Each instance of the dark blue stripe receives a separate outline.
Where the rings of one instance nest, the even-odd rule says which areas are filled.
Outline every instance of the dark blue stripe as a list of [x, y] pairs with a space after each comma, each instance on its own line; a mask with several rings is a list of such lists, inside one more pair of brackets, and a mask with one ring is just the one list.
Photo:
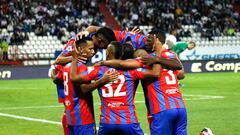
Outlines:
[[176, 98], [180, 106], [180, 108], [185, 108], [184, 104], [180, 98], [181, 97], [178, 97]]
[[116, 114], [112, 111], [114, 110], [110, 110], [110, 124], [116, 124]]
[[139, 39], [140, 48], [144, 48], [145, 46], [144, 40], [144, 36], [142, 34], [141, 37]]
[[81, 125], [82, 123], [80, 109], [80, 100], [77, 96], [75, 99], [74, 97], [74, 110], [76, 118], [76, 125]]
[[[103, 108], [101, 114], [102, 112], [102, 118], [101, 121], [100, 119], [101, 123], [105, 123], [106, 121], [106, 104], [104, 102], [102, 95], [102, 89], [100, 88], [99, 87], [98, 91], [101, 102], [101, 104]], [[103, 76], [104, 72], [104, 66], [101, 66], [99, 71], [98, 74], [98, 80]]]
[[137, 34], [136, 34], [132, 36], [130, 36], [132, 44], [133, 44], [134, 49], [138, 49], [138, 45], [136, 40], [137, 36]]
[[176, 108], [176, 104], [175, 103], [173, 97], [169, 96], [168, 98], [170, 105], [171, 110], [172, 108]]
[[57, 83], [56, 86], [57, 86], [57, 90], [58, 98], [64, 98], [65, 97], [64, 92], [64, 87], [63, 83]]
[[160, 84], [158, 80], [156, 79], [153, 84], [154, 86], [155, 92], [157, 92], [158, 103], [160, 107], [161, 111], [166, 110], [166, 105], [164, 101], [164, 98], [161, 92], [160, 88]]
[[122, 124], [126, 124], [127, 123], [126, 118], [126, 114], [125, 110], [121, 110], [119, 111], [120, 115], [120, 123]]
[[[73, 125], [72, 120], [72, 118], [70, 110], [66, 110], [66, 114], [67, 122], [68, 123], [71, 125]], [[70, 121], [69, 122], [69, 120], [70, 120]]]
[[130, 34], [131, 35], [129, 32], [127, 32], [124, 38], [123, 44], [124, 43], [126, 43], [127, 37], [130, 37], [131, 38]]
[[[136, 121], [135, 117], [134, 116], [134, 105], [132, 104], [133, 102], [133, 98], [134, 96], [132, 94], [132, 90], [134, 87], [133, 85], [131, 76], [129, 72], [127, 71], [124, 72], [126, 79], [127, 77], [126, 82], [127, 87], [126, 85], [127, 90], [128, 100], [128, 108], [130, 113], [131, 123], [135, 123]], [[128, 78], [131, 78], [129, 81]]]

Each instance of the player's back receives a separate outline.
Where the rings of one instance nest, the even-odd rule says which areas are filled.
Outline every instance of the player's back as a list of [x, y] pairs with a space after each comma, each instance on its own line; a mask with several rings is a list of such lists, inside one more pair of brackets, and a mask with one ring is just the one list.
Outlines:
[[128, 32], [124, 31], [114, 31], [115, 35], [116, 38], [118, 42], [122, 43], [126, 43], [126, 41], [130, 38], [133, 45], [134, 49], [137, 49], [144, 48], [144, 47], [146, 40], [145, 36], [141, 34]]
[[[168, 110], [174, 108], [185, 108], [184, 101], [183, 103], [182, 95], [179, 88], [178, 83], [177, 75], [178, 71], [174, 71], [167, 69], [162, 68], [160, 72], [160, 77], [157, 79], [152, 80], [148, 81], [149, 80], [143, 82], [145, 83], [147, 87], [145, 87], [148, 91], [150, 108], [150, 112], [153, 114], [166, 110]], [[176, 58], [177, 56], [172, 52], [168, 50], [164, 50], [161, 54], [161, 57], [169, 59], [172, 58]], [[155, 55], [153, 54], [152, 54], [153, 56]]]
[[[80, 90], [80, 87], [71, 83], [70, 76], [71, 63], [70, 63], [66, 65], [63, 70], [64, 90], [65, 100], [64, 98], [65, 104], [66, 113], [67, 121], [68, 125], [82, 125], [94, 123], [93, 104], [93, 100], [92, 93], [83, 94]], [[78, 63], [78, 73], [81, 74], [87, 74], [87, 68], [84, 64], [80, 63]]]
[[[140, 78], [137, 70], [130, 70], [126, 71], [122, 70], [116, 70], [119, 74], [119, 79], [111, 83], [107, 84], [100, 88], [98, 90], [101, 101], [101, 113], [102, 111], [100, 118], [101, 123], [110, 124], [125, 124], [138, 123], [138, 120], [136, 114], [134, 102], [135, 88], [135, 80], [139, 78]], [[106, 67], [104, 66], [97, 66], [99, 67], [94, 67], [94, 71], [98, 74], [96, 79], [95, 80], [99, 79], [103, 76], [106, 71], [115, 71], [115, 69]]]

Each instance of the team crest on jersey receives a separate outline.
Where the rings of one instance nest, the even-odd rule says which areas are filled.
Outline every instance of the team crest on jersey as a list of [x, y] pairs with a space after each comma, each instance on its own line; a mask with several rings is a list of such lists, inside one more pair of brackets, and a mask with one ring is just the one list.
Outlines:
[[72, 103], [68, 100], [66, 100], [65, 103], [66, 106], [70, 106], [71, 104]]

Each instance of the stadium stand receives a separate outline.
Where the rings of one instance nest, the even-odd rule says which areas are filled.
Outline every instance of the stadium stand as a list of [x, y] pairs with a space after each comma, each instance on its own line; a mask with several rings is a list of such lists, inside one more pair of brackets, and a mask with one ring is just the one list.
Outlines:
[[[96, 0], [66, 1], [45, 2], [27, 1], [11, 1], [4, 1], [1, 3], [0, 22], [1, 34], [0, 39], [6, 39], [10, 43], [9, 45], [8, 60], [20, 60], [25, 62], [23, 63], [27, 65], [42, 64], [49, 64], [55, 57], [56, 51], [61, 50], [64, 44], [71, 36], [85, 28], [90, 24], [105, 26], [105, 25], [117, 27], [122, 26], [122, 30], [126, 27], [138, 26], [145, 34], [151, 30], [154, 27], [160, 28], [167, 32], [168, 32], [172, 29], [177, 29], [177, 36], [178, 40], [187, 41], [193, 40], [200, 46], [240, 46], [240, 21], [239, 12], [233, 8], [233, 1], [220, 2], [222, 1], [205, 0], [181, 1], [175, 0], [171, 0], [171, 2], [162, 0], [152, 0], [148, 1], [142, 0], [121, 1], [117, 0], [109, 0], [99, 5]], [[117, 21], [119, 25], [114, 25], [110, 23], [117, 23], [114, 21]]]

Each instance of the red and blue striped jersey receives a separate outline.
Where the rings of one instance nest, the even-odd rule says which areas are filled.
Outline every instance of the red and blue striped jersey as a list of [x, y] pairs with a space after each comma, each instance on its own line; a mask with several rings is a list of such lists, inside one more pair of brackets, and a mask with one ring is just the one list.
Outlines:
[[[127, 124], [138, 123], [138, 121], [135, 108], [134, 99], [136, 89], [135, 88], [135, 80], [142, 79], [144, 78], [144, 73], [143, 73], [145, 69], [136, 69], [134, 70], [130, 70], [126, 71], [120, 70], [116, 70], [119, 72], [119, 76], [118, 80], [112, 83], [109, 83], [98, 89], [98, 92], [100, 97], [101, 103], [101, 108], [100, 106], [101, 111], [100, 120], [101, 123], [110, 124]], [[115, 70], [115, 69], [103, 66], [95, 66], [93, 71], [88, 74], [89, 75], [84, 76], [85, 81], [94, 80], [98, 80], [103, 76], [106, 71], [110, 71]]]
[[[151, 114], [155, 114], [165, 110], [168, 110], [174, 108], [185, 108], [184, 102], [179, 88], [177, 76], [178, 71], [174, 71], [166, 69], [161, 69], [160, 77], [157, 79], [155, 79], [150, 81], [148, 80], [144, 80], [143, 79], [142, 84], [144, 91], [147, 91], [147, 97], [149, 101], [149, 110]], [[164, 50], [161, 54], [161, 57], [169, 59], [172, 59], [177, 57], [176, 54], [168, 50]], [[149, 54], [152, 56], [155, 56], [154, 52], [153, 54]]]
[[73, 45], [75, 41], [75, 38], [71, 38], [66, 44], [63, 49], [63, 54], [66, 56], [71, 56], [71, 52], [73, 48]]
[[[64, 91], [65, 97], [64, 102], [65, 100], [66, 119], [68, 125], [83, 125], [90, 124], [95, 122], [94, 117], [93, 104], [93, 100], [92, 93], [88, 93], [84, 94], [80, 91], [79, 85], [74, 85], [76, 84], [71, 83], [70, 76], [71, 63], [70, 63], [66, 65], [63, 70], [64, 86]], [[82, 64], [83, 63], [78, 63], [78, 74], [81, 74], [86, 75], [88, 72], [86, 65]]]
[[[65, 98], [64, 93], [64, 86], [62, 81], [58, 81], [56, 84], [58, 98], [58, 102], [60, 103], [64, 103], [64, 96]], [[62, 73], [63, 69], [63, 66], [61, 65], [54, 65], [57, 79], [62, 80], [63, 78], [63, 71]]]
[[115, 35], [116, 38], [118, 42], [122, 43], [126, 43], [128, 37], [131, 38], [131, 41], [135, 50], [136, 49], [144, 48], [146, 41], [146, 37], [144, 35], [140, 34], [132, 34], [131, 32], [121, 31], [114, 31]]

